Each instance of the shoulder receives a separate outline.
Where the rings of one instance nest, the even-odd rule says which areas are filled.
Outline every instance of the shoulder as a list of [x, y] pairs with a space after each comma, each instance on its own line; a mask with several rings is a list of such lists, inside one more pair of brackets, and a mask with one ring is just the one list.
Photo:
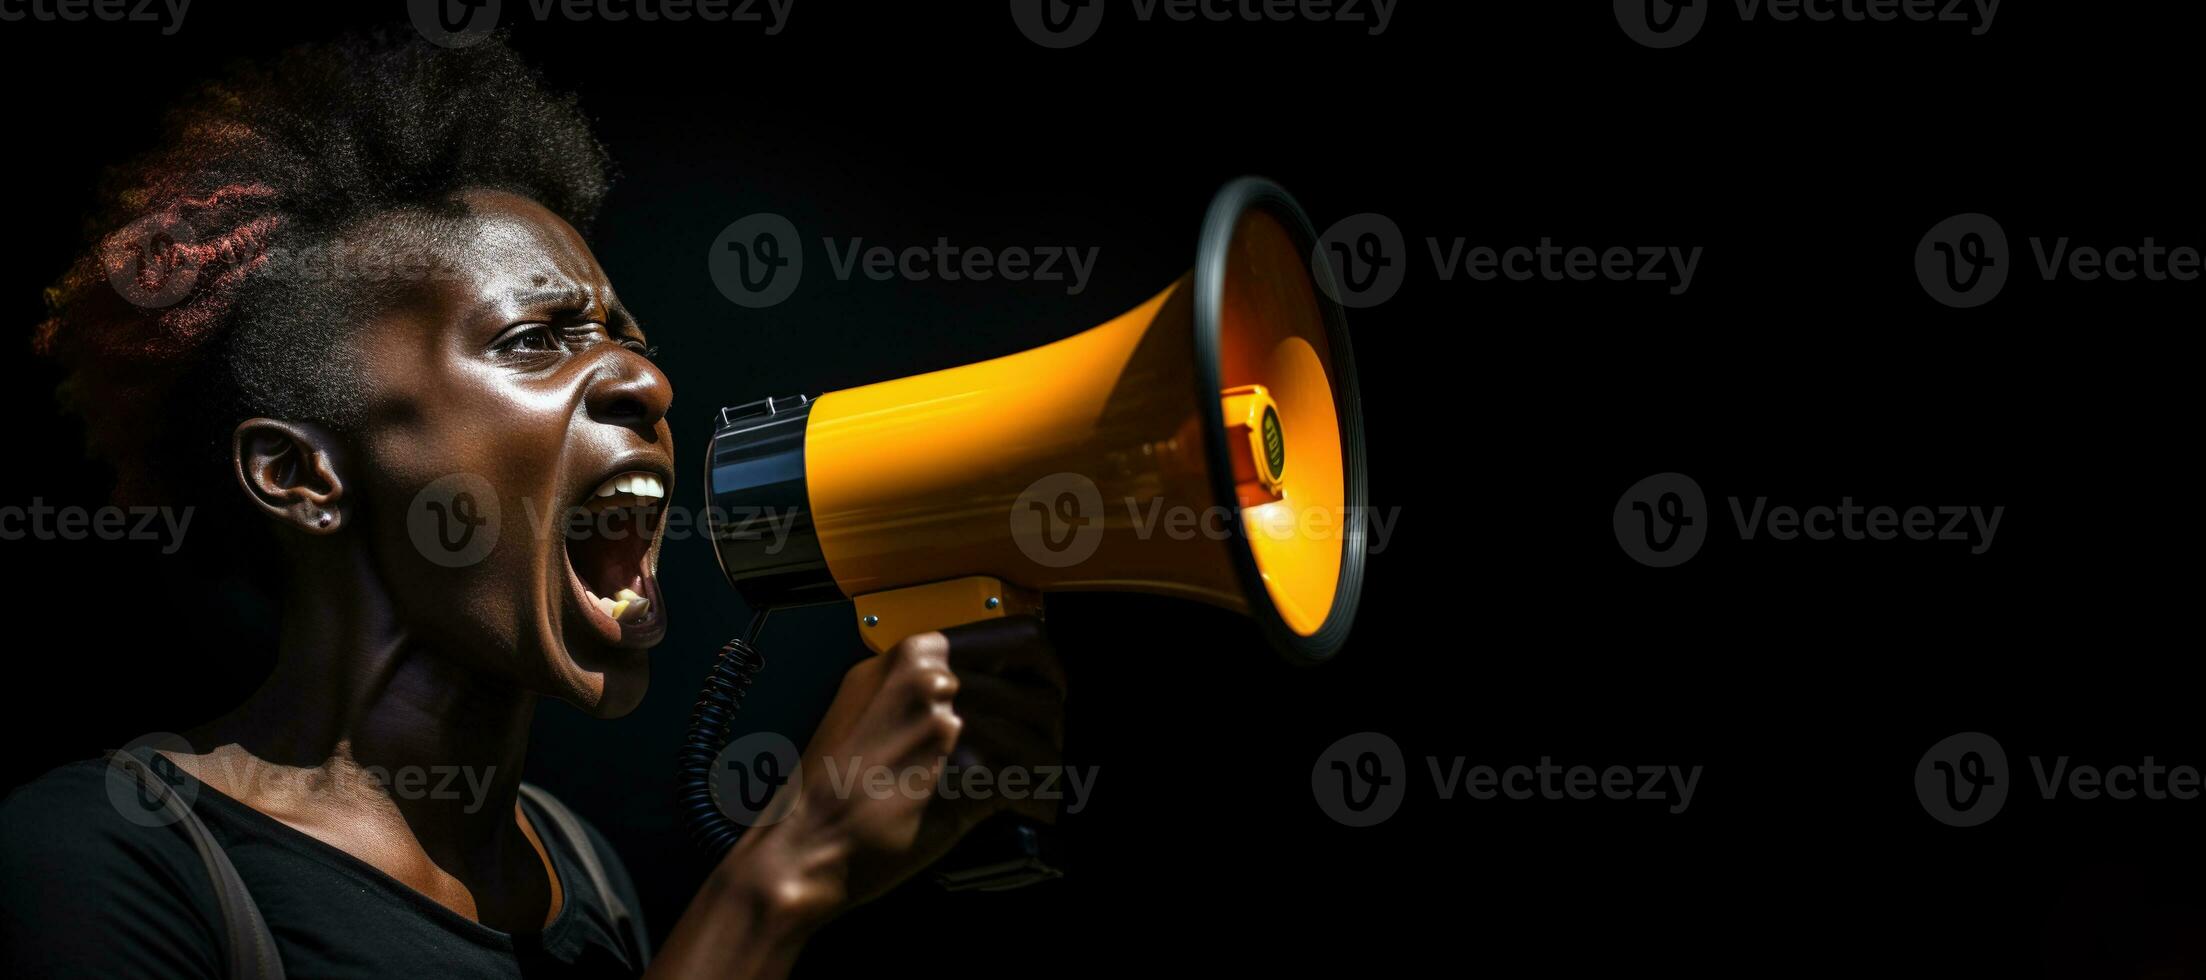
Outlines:
[[[603, 925], [617, 940], [640, 944], [646, 931], [637, 890], [626, 868], [606, 837], [586, 818], [541, 787], [524, 783], [523, 799], [531, 804], [531, 818], [537, 822], [541, 834], [551, 838], [545, 845], [562, 850], [586, 877], [603, 879], [591, 882], [593, 894], [586, 900], [604, 919]], [[560, 829], [557, 819], [562, 813], [571, 824], [571, 831]], [[647, 961], [648, 951], [631, 951], [630, 956], [642, 955], [647, 959], [630, 961], [639, 967]], [[596, 874], [588, 870], [594, 863]]]
[[11, 791], [0, 803], [0, 857], [11, 869], [56, 866], [63, 860], [100, 865], [115, 863], [116, 856], [128, 856], [138, 863], [152, 856], [179, 855], [199, 864], [196, 852], [181, 830], [149, 803], [133, 778], [96, 758], [62, 765]]
[[0, 904], [9, 910], [0, 931], [5, 937], [4, 974], [25, 976], [93, 970], [118, 975], [210, 975], [220, 962], [214, 889], [195, 847], [182, 829], [165, 820], [144, 802], [135, 781], [96, 758], [63, 765], [11, 791], [0, 803]]
[[[616, 887], [625, 887], [629, 881], [626, 869], [607, 838], [581, 813], [540, 786], [524, 783], [524, 795], [546, 819], [540, 823], [552, 824], [544, 829], [577, 849], [585, 848], [610, 878]], [[557, 820], [563, 815], [570, 822], [579, 840], [568, 841], [568, 834], [557, 826]]]

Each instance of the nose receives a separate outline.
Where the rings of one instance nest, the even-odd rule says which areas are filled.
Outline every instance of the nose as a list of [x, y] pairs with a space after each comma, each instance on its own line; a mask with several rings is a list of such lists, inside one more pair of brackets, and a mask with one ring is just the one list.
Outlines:
[[654, 436], [656, 426], [669, 410], [672, 396], [671, 384], [656, 366], [640, 355], [622, 352], [614, 356], [598, 372], [586, 394], [586, 408], [591, 418], [601, 423], [629, 428], [649, 439]]

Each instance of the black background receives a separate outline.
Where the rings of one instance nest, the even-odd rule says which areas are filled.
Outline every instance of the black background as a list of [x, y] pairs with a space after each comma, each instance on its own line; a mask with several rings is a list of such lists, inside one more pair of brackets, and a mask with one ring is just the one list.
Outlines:
[[[818, 938], [800, 969], [820, 977], [914, 961], [983, 977], [1166, 968], [1405, 969], [1428, 963], [1502, 975], [1664, 967], [1716, 974], [2202, 975], [2206, 903], [2199, 895], [2201, 802], [2036, 800], [2025, 758], [2204, 764], [2188, 606], [2197, 593], [2191, 380], [2200, 283], [2035, 281], [2026, 240], [2206, 245], [2197, 187], [2197, 15], [2154, 4], [2006, 4], [1983, 37], [1954, 24], [1745, 22], [1725, 3], [1689, 45], [1657, 52], [1629, 40], [1606, 3], [1402, 4], [1384, 35], [1348, 23], [1144, 23], [1115, 1], [1094, 40], [1057, 52], [1022, 38], [1001, 3], [879, 5], [800, 0], [778, 37], [740, 23], [534, 23], [507, 0], [517, 48], [584, 101], [622, 170], [592, 242], [623, 297], [666, 352], [685, 475], [718, 405], [926, 371], [1028, 348], [1116, 315], [1186, 270], [1207, 197], [1233, 175], [1262, 172], [1289, 187], [1321, 227], [1361, 211], [1390, 215], [1408, 236], [1409, 279], [1392, 301], [1350, 314], [1362, 374], [1375, 504], [1400, 510], [1345, 653], [1314, 671], [1278, 664], [1232, 616], [1155, 599], [1068, 597], [1051, 612], [1073, 679], [1072, 761], [1101, 769], [1093, 801], [1065, 823], [1071, 877], [1011, 896], [944, 895], [921, 883], [847, 916]], [[184, 728], [245, 693], [266, 624], [185, 587], [143, 543], [0, 542], [17, 607], [11, 783], [147, 731]], [[71, 253], [97, 167], [144, 145], [165, 99], [222, 63], [359, 24], [406, 24], [396, 2], [340, 11], [199, 0], [173, 38], [146, 24], [0, 23], [10, 132], [9, 305], [25, 336]], [[663, 937], [703, 873], [671, 809], [673, 749], [711, 652], [748, 617], [697, 540], [669, 548], [661, 573], [675, 621], [642, 708], [610, 723], [546, 704], [527, 770], [614, 839]], [[1987, 553], [1947, 542], [1741, 541], [1722, 520], [1700, 556], [1673, 570], [1642, 568], [1620, 551], [1608, 518], [1625, 487], [1663, 470], [1690, 473], [1710, 495], [1787, 503], [2006, 507]], [[763, 312], [727, 303], [704, 270], [706, 247], [734, 219], [780, 212], [812, 240], [1100, 248], [1092, 284], [835, 281], [818, 251], [796, 296]], [[1643, 802], [1440, 800], [1424, 771], [1426, 756], [1481, 762], [1706, 766], [1689, 811]], [[1648, 283], [1440, 281], [1425, 242], [1705, 247], [1688, 293]], [[0, 390], [17, 425], [3, 504], [98, 503], [104, 486], [52, 401], [52, 372], [17, 347]], [[762, 728], [803, 733], [859, 647], [842, 608], [777, 616], [761, 642], [771, 662], [746, 717]], [[1967, 210], [1993, 214], [2014, 243], [2014, 277], [1991, 305], [1962, 312], [1933, 303], [1913, 277], [1913, 251], [1931, 224]], [[1917, 760], [1939, 738], [1972, 729], [1997, 735], [2013, 763], [2014, 797], [1989, 825], [1950, 829], [1927, 816], [1911, 785]], [[1409, 756], [1409, 796], [1396, 817], [1370, 830], [1336, 825], [1313, 802], [1310, 768], [1338, 737], [1387, 732]]]

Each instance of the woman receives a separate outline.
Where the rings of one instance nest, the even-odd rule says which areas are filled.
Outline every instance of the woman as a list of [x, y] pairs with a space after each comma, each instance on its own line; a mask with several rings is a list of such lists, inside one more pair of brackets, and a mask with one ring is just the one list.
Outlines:
[[[290, 976], [635, 975], [646, 954], [624, 943], [612, 909], [636, 904], [624, 870], [594, 830], [567, 841], [544, 804], [522, 801], [519, 782], [534, 703], [547, 695], [608, 719], [637, 705], [667, 619], [656, 583], [658, 512], [675, 473], [667, 381], [580, 234], [606, 189], [606, 158], [572, 101], [551, 96], [499, 41], [453, 51], [378, 38], [303, 49], [194, 93], [173, 113], [161, 148], [110, 175], [95, 222], [102, 236], [53, 289], [35, 344], [69, 368], [68, 392], [125, 500], [198, 507], [205, 540], [281, 591], [280, 653], [271, 677], [241, 706], [171, 747], [142, 753], [194, 807], [252, 893]], [[0, 815], [8, 975], [215, 976], [225, 970], [224, 916], [203, 860], [173, 826], [148, 826], [111, 801], [116, 769], [95, 759], [58, 769], [12, 794]], [[751, 829], [716, 868], [648, 966], [652, 977], [781, 975], [817, 926], [929, 864], [1002, 802], [837, 794], [825, 777], [806, 779], [786, 818]], [[1063, 680], [1032, 623], [920, 637], [851, 670], [806, 752], [808, 773], [829, 758], [926, 769], [954, 750], [1000, 766], [1047, 762], [1059, 740]], [[424, 499], [458, 542], [494, 504], [501, 530], [461, 561], [421, 541]], [[567, 537], [574, 510], [652, 532]], [[440, 772], [467, 791], [423, 792]], [[595, 857], [610, 887], [593, 888], [585, 857]]]

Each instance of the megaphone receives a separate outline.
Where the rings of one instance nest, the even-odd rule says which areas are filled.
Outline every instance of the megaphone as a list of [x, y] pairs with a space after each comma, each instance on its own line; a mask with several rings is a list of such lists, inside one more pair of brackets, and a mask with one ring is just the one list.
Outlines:
[[[1344, 315], [1309, 218], [1282, 188], [1259, 178], [1241, 178], [1221, 189], [1202, 221], [1193, 270], [1128, 312], [1064, 339], [1009, 356], [819, 395], [776, 397], [721, 410], [706, 458], [707, 528], [725, 576], [753, 611], [849, 600], [857, 634], [877, 653], [912, 634], [1011, 615], [1039, 615], [1048, 593], [1129, 590], [1199, 601], [1251, 616], [1275, 650], [1297, 664], [1323, 663], [1342, 649], [1358, 605], [1365, 565], [1366, 468], [1356, 372]], [[737, 640], [699, 706], [685, 760], [718, 750], [726, 735], [710, 731], [738, 701], [756, 653]], [[685, 761], [685, 793], [706, 844], [724, 849], [736, 832], [707, 810], [710, 792]], [[962, 882], [996, 888], [1043, 871], [1030, 845], [1024, 858]]]

